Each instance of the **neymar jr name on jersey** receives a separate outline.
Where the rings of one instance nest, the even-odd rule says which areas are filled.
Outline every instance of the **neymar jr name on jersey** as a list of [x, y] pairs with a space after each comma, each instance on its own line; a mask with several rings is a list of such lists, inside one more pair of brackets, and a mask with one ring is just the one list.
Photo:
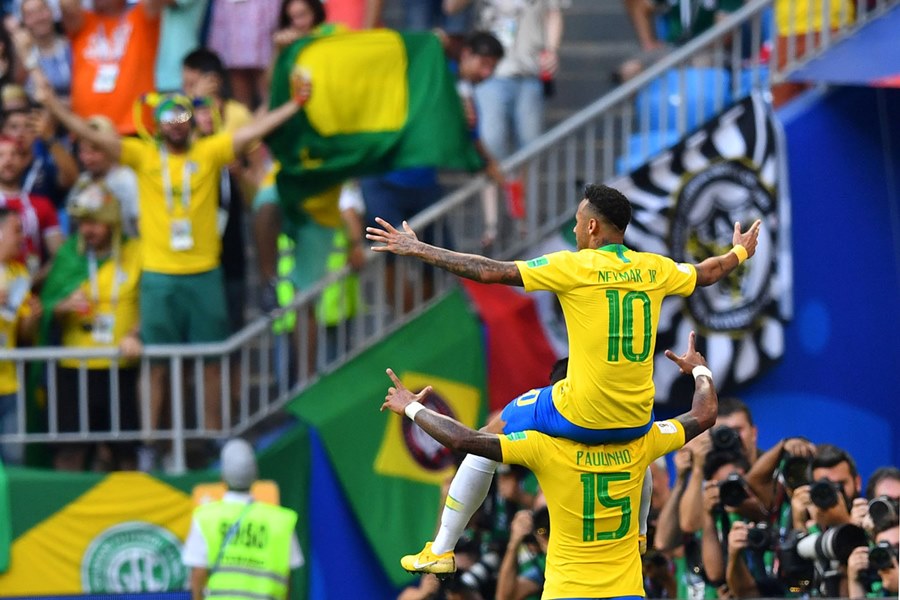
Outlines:
[[633, 268], [625, 271], [612, 271], [608, 270], [602, 271], [598, 271], [598, 282], [608, 283], [621, 282], [645, 282], [645, 275], [651, 284], [656, 282], [656, 269], [647, 270], [646, 274], [642, 273], [642, 269]]
[[614, 452], [592, 451], [584, 451], [580, 450], [576, 452], [575, 460], [577, 465], [582, 466], [612, 466], [627, 465], [632, 462], [632, 457], [628, 448]]

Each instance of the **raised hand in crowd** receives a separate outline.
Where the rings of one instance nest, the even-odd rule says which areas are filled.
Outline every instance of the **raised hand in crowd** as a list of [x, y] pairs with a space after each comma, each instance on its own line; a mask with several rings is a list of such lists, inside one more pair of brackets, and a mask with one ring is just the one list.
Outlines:
[[853, 499], [850, 512], [850, 520], [853, 524], [863, 528], [870, 532], [874, 529], [874, 525], [869, 515], [869, 510], [868, 506], [869, 500], [863, 497]]
[[721, 507], [720, 487], [714, 482], [705, 482], [703, 488], [702, 503], [703, 509], [706, 513], [711, 514]]
[[794, 529], [805, 530], [809, 519], [811, 519], [810, 509], [813, 507], [810, 496], [810, 485], [802, 485], [795, 489], [791, 498], [791, 510]]
[[848, 596], [851, 598], [859, 598], [866, 597], [866, 591], [861, 584], [859, 580], [859, 575], [869, 568], [869, 548], [865, 546], [859, 546], [854, 549], [849, 556], [847, 562], [847, 570]]
[[514, 516], [510, 525], [510, 532], [507, 552], [511, 551], [516, 552], [519, 545], [527, 535], [531, 533], [533, 529], [533, 518], [532, 511], [528, 510], [519, 510]]

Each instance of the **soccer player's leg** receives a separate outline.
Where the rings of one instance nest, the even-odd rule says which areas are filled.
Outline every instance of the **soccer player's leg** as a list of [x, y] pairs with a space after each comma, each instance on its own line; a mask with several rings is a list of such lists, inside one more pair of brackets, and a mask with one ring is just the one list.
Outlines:
[[[433, 542], [427, 542], [419, 553], [401, 557], [401, 566], [408, 572], [447, 575], [456, 571], [454, 549], [466, 526], [486, 498], [497, 465], [495, 461], [467, 454], [451, 482], [442, 512], [440, 526]], [[531, 390], [509, 403], [502, 413], [493, 419], [483, 430], [493, 433], [507, 433], [535, 428], [532, 424], [533, 406], [541, 390]]]

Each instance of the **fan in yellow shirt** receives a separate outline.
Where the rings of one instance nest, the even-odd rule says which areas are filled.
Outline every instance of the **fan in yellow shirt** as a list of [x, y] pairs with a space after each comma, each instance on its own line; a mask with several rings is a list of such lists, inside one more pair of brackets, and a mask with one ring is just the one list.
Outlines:
[[[509, 403], [487, 429], [495, 434], [531, 430], [588, 444], [628, 441], [644, 436], [653, 424], [653, 354], [661, 303], [666, 295], [691, 295], [696, 285], [708, 286], [722, 279], [756, 251], [760, 221], [754, 222], [745, 234], [735, 222], [732, 250], [723, 255], [710, 257], [698, 264], [680, 264], [656, 254], [634, 252], [624, 245], [625, 231], [631, 219], [631, 204], [621, 192], [604, 185], [588, 184], [576, 212], [574, 229], [577, 251], [556, 253], [526, 261], [498, 261], [475, 255], [457, 253], [422, 242], [404, 221], [402, 232], [378, 217], [375, 221], [382, 227], [367, 227], [367, 239], [384, 245], [372, 247], [374, 251], [411, 256], [477, 282], [524, 286], [526, 291], [545, 290], [555, 292], [563, 309], [569, 342], [569, 368], [567, 377], [553, 386], [528, 392]], [[401, 563], [415, 572], [435, 572], [444, 559], [452, 572], [452, 552], [467, 522], [484, 499], [497, 463], [479, 457], [466, 457], [452, 481], [438, 533], [429, 550], [402, 558]]]
[[[63, 347], [118, 348], [121, 354], [117, 376], [112, 378], [109, 358], [96, 358], [85, 361], [66, 359], [56, 365], [58, 431], [77, 432], [84, 421], [91, 431], [136, 431], [139, 426], [137, 394], [138, 357], [142, 349], [140, 337], [139, 287], [141, 276], [141, 254], [138, 240], [124, 237], [120, 202], [104, 183], [90, 183], [72, 193], [66, 210], [77, 223], [75, 234], [64, 243], [55, 257], [41, 293], [47, 313], [42, 330], [45, 339], [53, 321], [60, 328]], [[90, 444], [68, 443], [55, 447], [54, 466], [57, 470], [83, 471]], [[132, 470], [137, 467], [135, 442], [113, 442], [108, 444], [110, 460], [109, 467], [119, 470]], [[80, 400], [82, 375], [85, 379], [87, 396], [83, 405]], [[86, 406], [86, 414], [81, 414], [80, 406]]]
[[450, 418], [427, 408], [421, 403], [431, 392], [430, 385], [416, 395], [407, 390], [390, 368], [388, 373], [393, 383], [381, 407], [410, 418], [424, 431], [449, 448], [476, 454], [492, 460], [524, 465], [534, 472], [546, 497], [552, 530], [548, 547], [543, 598], [609, 598], [640, 597], [644, 595], [640, 556], [638, 551], [636, 506], [640, 503], [643, 472], [653, 460], [680, 447], [713, 425], [717, 414], [717, 398], [711, 375], [704, 358], [694, 349], [695, 337], [692, 331], [686, 352], [680, 357], [669, 351], [665, 355], [677, 364], [682, 373], [695, 375], [695, 389], [691, 411], [671, 420], [657, 422], [640, 438], [627, 442], [587, 445], [533, 431], [515, 432], [503, 435], [473, 430]]
[[[71, 133], [94, 144], [110, 157], [136, 170], [140, 195], [139, 231], [142, 237], [142, 273], [140, 294], [144, 309], [141, 316], [141, 338], [148, 344], [218, 342], [229, 332], [223, 280], [220, 264], [220, 239], [217, 226], [217, 215], [221, 169], [256, 142], [296, 115], [310, 97], [311, 83], [298, 75], [293, 83], [294, 97], [233, 132], [225, 132], [192, 141], [193, 102], [181, 95], [162, 96], [156, 104], [154, 115], [159, 134], [158, 139], [123, 138], [114, 133], [93, 129], [60, 101], [43, 75], [36, 71], [32, 74], [36, 84], [35, 96]], [[200, 425], [214, 432], [222, 427], [222, 407], [220, 367], [217, 360], [204, 364], [205, 422]], [[150, 427], [155, 430], [159, 426], [167, 388], [168, 370], [165, 364], [153, 364], [151, 368], [151, 402]]]
[[[29, 292], [32, 282], [28, 269], [18, 259], [24, 240], [22, 219], [16, 210], [8, 207], [0, 207], [0, 348], [8, 349], [15, 348], [22, 339], [32, 338], [42, 311], [40, 301]], [[0, 433], [9, 434], [18, 432], [18, 395], [20, 384], [17, 374], [16, 364], [12, 361], [0, 361]], [[21, 464], [24, 452], [22, 444], [6, 443], [0, 445], [0, 461], [5, 464]]]

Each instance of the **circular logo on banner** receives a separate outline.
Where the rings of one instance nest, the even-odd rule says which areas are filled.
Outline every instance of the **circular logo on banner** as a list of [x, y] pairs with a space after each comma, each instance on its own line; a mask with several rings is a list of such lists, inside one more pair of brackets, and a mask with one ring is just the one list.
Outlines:
[[171, 532], [161, 527], [144, 522], [133, 521], [118, 524], [105, 530], [92, 541], [84, 554], [81, 565], [82, 588], [85, 592], [100, 593], [127, 593], [184, 590], [187, 582], [187, 570], [181, 561], [181, 542]]
[[[758, 218], [771, 223], [775, 206], [773, 197], [760, 180], [756, 171], [737, 161], [727, 161], [713, 164], [692, 176], [676, 196], [676, 205], [671, 234], [672, 258], [679, 262], [698, 263], [709, 257], [723, 254], [731, 248], [735, 221], [740, 223], [744, 231]], [[759, 251], [753, 259], [743, 264], [715, 285], [697, 288], [686, 300], [689, 312], [700, 325], [710, 331], [732, 331], [751, 327], [769, 300], [766, 293], [773, 264], [773, 256], [765, 256]]]
[[[404, 440], [412, 456], [421, 467], [431, 471], [439, 471], [453, 465], [454, 459], [451, 451], [435, 440], [409, 419], [403, 418], [402, 423], [402, 431]], [[456, 418], [448, 403], [435, 392], [432, 392], [421, 404], [434, 411], [452, 418]]]

